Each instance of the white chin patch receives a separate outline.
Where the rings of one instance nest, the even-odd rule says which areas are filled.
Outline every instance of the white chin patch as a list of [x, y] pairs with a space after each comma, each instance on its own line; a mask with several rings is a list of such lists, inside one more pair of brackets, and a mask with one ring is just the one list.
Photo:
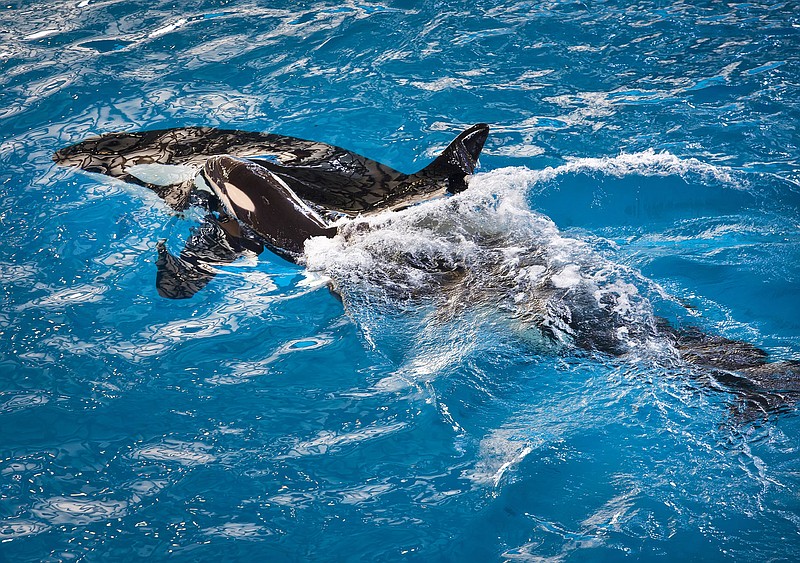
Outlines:
[[164, 186], [183, 183], [192, 179], [197, 175], [197, 168], [193, 166], [156, 164], [138, 164], [126, 168], [125, 171], [143, 182], [159, 186]]

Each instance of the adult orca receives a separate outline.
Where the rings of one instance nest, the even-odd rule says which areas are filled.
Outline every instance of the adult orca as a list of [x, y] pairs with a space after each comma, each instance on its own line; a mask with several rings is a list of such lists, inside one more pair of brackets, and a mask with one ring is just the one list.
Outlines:
[[171, 298], [189, 298], [206, 285], [215, 275], [214, 264], [231, 262], [246, 251], [260, 253], [264, 246], [293, 262], [302, 255], [305, 240], [314, 236], [333, 236], [338, 231], [334, 223], [341, 218], [400, 208], [449, 193], [457, 193], [466, 189], [466, 177], [474, 172], [489, 131], [487, 124], [477, 124], [462, 132], [431, 164], [414, 174], [407, 174], [341, 147], [277, 134], [195, 127], [104, 134], [56, 151], [52, 159], [59, 165], [102, 174], [151, 189], [177, 212], [195, 204], [209, 211], [199, 229], [192, 234], [178, 257], [171, 255], [160, 241], [156, 284], [160, 295]]
[[[490, 127], [478, 124], [462, 132], [431, 164], [414, 174], [405, 174], [351, 151], [329, 144], [273, 134], [195, 127], [100, 135], [57, 151], [52, 158], [60, 165], [102, 174], [150, 188], [177, 212], [193, 204], [209, 210], [202, 223], [192, 234], [178, 257], [172, 256], [160, 242], [156, 288], [163, 297], [190, 298], [215, 276], [214, 264], [229, 263], [245, 252], [260, 253], [265, 246], [291, 261], [298, 261], [309, 236], [333, 237], [338, 231], [337, 220], [410, 206], [415, 203], [466, 189], [466, 177], [474, 171]], [[687, 363], [711, 369], [711, 377], [726, 388], [736, 390], [746, 403], [745, 413], [769, 413], [795, 404], [800, 396], [800, 361], [768, 362], [767, 353], [749, 343], [711, 335], [693, 328], [676, 329], [663, 320], [652, 327], [655, 335], [668, 339]], [[565, 321], [577, 347], [614, 356], [626, 354], [608, 335], [607, 310], [590, 306], [593, 301], [578, 294], [570, 304], [562, 298], [559, 303], [568, 309]], [[442, 289], [457, 286], [465, 270], [433, 262], [429, 267], [442, 277]], [[547, 336], [547, 325], [537, 326]]]

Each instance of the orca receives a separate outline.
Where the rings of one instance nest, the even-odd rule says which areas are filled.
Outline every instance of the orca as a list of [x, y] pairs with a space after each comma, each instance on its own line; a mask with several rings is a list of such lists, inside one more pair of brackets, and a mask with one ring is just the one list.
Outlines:
[[[216, 264], [230, 263], [246, 252], [258, 254], [266, 248], [295, 263], [303, 256], [305, 241], [312, 237], [334, 237], [347, 219], [406, 207], [416, 203], [465, 190], [468, 176], [474, 172], [489, 131], [487, 124], [477, 124], [462, 132], [431, 164], [414, 174], [406, 174], [351, 151], [325, 143], [274, 134], [195, 127], [100, 135], [57, 151], [52, 158], [57, 164], [105, 175], [152, 189], [176, 213], [196, 205], [208, 211], [199, 227], [192, 233], [178, 257], [168, 253], [163, 240], [158, 243], [156, 286], [163, 298], [191, 298], [214, 278]], [[703, 386], [736, 391], [745, 405], [740, 416], [748, 419], [793, 407], [800, 398], [800, 361], [770, 362], [766, 352], [749, 343], [707, 334], [693, 327], [677, 328], [658, 318], [652, 334], [667, 339], [685, 362], [705, 369], [712, 381]], [[612, 356], [626, 355], [609, 334], [608, 314], [577, 293], [571, 303], [563, 297], [558, 303], [567, 309], [566, 328], [573, 335], [575, 347]], [[465, 266], [434, 262], [426, 266], [441, 283], [438, 290], [457, 288], [467, 271]], [[536, 328], [556, 340], [546, 322]]]
[[295, 263], [302, 255], [305, 241], [312, 236], [335, 236], [339, 219], [405, 207], [418, 202], [462, 191], [467, 187], [466, 178], [474, 172], [490, 127], [481, 123], [464, 130], [433, 162], [415, 174], [407, 174], [339, 146], [276, 134], [198, 127], [103, 134], [56, 151], [52, 159], [59, 165], [108, 176], [151, 189], [177, 213], [195, 205], [208, 211], [199, 229], [192, 234], [178, 257], [169, 254], [163, 241], [158, 244], [156, 287], [160, 295], [170, 298], [190, 298], [215, 276], [214, 264], [229, 263], [246, 251], [260, 253], [264, 247]]

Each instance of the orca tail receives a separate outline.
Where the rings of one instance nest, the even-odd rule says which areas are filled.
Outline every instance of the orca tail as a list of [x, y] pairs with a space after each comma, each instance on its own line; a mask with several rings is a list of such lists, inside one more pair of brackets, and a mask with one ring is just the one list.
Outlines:
[[473, 126], [459, 134], [441, 154], [429, 165], [418, 172], [416, 176], [447, 178], [448, 193], [457, 193], [466, 189], [465, 177], [473, 173], [478, 163], [478, 159], [489, 133], [489, 126], [483, 122]]
[[739, 398], [735, 407], [737, 420], [744, 422], [792, 409], [800, 402], [800, 361], [769, 361], [767, 352], [749, 343], [706, 334], [694, 327], [681, 330], [673, 328], [662, 322], [660, 328], [672, 336], [676, 347], [684, 360], [691, 364], [709, 368], [711, 377], [724, 389], [735, 394]]

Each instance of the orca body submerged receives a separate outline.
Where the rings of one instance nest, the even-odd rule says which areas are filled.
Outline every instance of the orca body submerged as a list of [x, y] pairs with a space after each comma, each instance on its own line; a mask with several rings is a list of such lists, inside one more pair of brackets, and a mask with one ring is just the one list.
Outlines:
[[[230, 263], [245, 252], [260, 253], [265, 247], [295, 263], [303, 254], [306, 239], [317, 236], [332, 237], [338, 233], [337, 220], [401, 208], [467, 188], [466, 177], [474, 172], [489, 130], [487, 124], [478, 124], [462, 132], [437, 159], [417, 173], [408, 175], [358, 154], [336, 146], [281, 135], [197, 127], [101, 135], [57, 151], [52, 158], [58, 164], [108, 176], [150, 188], [176, 212], [193, 205], [208, 210], [200, 227], [192, 233], [178, 257], [171, 255], [160, 241], [156, 283], [159, 294], [169, 298], [190, 298], [215, 276], [214, 264]], [[741, 394], [747, 404], [746, 411], [770, 412], [795, 403], [800, 397], [800, 362], [769, 362], [764, 351], [748, 343], [709, 335], [692, 328], [678, 330], [665, 322], [654, 328], [656, 335], [668, 339], [687, 363], [711, 369], [712, 379]], [[588, 321], [596, 311], [583, 311], [578, 299], [567, 323], [577, 347], [617, 356], [626, 352], [613, 346], [613, 339], [604, 339], [603, 318]], [[431, 265], [434, 270], [456, 283], [464, 272]], [[157, 173], [165, 166], [174, 168], [172, 173]], [[547, 326], [537, 326], [547, 336]]]

